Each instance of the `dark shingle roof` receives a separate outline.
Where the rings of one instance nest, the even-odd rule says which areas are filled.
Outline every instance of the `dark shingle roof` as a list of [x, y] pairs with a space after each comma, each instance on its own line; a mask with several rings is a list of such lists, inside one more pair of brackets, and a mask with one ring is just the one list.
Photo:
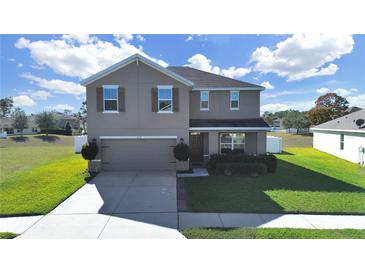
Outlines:
[[345, 130], [358, 130], [361, 132], [365, 132], [365, 125], [363, 125], [360, 129], [356, 124], [356, 120], [360, 119], [364, 119], [365, 121], [365, 109], [363, 110], [359, 110], [357, 111], [344, 116], [327, 122], [316, 126], [312, 129], [324, 129]]
[[203, 71], [189, 67], [170, 66], [167, 69], [193, 82], [194, 84], [194, 88], [208, 88], [206, 89], [213, 88], [243, 88], [264, 89], [264, 87], [257, 85], [237, 80], [219, 75]]
[[269, 127], [267, 123], [261, 118], [253, 118], [249, 119], [190, 119], [190, 127]]

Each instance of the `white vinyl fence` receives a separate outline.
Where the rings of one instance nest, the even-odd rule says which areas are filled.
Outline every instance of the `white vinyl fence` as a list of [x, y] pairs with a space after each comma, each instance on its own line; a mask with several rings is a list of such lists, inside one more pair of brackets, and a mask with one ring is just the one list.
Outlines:
[[74, 147], [75, 153], [80, 153], [83, 145], [87, 143], [87, 135], [84, 135], [80, 136], [74, 136]]
[[271, 136], [267, 136], [266, 152], [267, 151], [269, 153], [281, 153], [282, 151], [282, 138], [280, 137]]

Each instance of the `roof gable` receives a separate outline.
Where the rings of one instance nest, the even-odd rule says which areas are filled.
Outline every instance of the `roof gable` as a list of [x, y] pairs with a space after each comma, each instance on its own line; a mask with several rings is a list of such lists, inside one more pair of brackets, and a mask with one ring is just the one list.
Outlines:
[[97, 73], [81, 81], [81, 85], [86, 86], [112, 73], [136, 61], [138, 62], [142, 62], [147, 65], [184, 84], [188, 86], [192, 87], [194, 83], [187, 79], [173, 72], [146, 58], [139, 54], [135, 54]]
[[317, 127], [313, 127], [313, 130], [317, 130], [315, 129], [322, 130], [327, 130], [325, 129], [332, 130], [340, 130], [338, 131], [345, 130], [353, 130], [361, 132], [365, 132], [365, 127], [358, 128], [360, 127], [356, 125], [356, 120], [360, 119], [364, 119], [365, 121], [365, 108], [364, 110], [360, 110], [349, 114], [344, 116], [324, 123], [316, 126]]

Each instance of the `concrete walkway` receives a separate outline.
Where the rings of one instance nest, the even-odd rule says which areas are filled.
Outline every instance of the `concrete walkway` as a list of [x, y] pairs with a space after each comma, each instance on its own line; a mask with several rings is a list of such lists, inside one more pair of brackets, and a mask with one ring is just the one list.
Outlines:
[[226, 228], [243, 227], [259, 227], [282, 228], [295, 228], [318, 229], [343, 229], [347, 228], [352, 229], [365, 229], [365, 216], [349, 215], [320, 215], [298, 214], [264, 214], [242, 213], [201, 213], [179, 212], [179, 228], [181, 229], [199, 227], [222, 227]]

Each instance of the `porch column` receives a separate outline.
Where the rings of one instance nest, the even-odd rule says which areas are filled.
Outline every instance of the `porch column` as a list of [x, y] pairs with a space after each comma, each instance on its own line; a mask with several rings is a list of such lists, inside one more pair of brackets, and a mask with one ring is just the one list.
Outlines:
[[209, 155], [214, 154], [218, 154], [219, 152], [219, 139], [218, 132], [210, 131], [208, 136], [209, 140]]

